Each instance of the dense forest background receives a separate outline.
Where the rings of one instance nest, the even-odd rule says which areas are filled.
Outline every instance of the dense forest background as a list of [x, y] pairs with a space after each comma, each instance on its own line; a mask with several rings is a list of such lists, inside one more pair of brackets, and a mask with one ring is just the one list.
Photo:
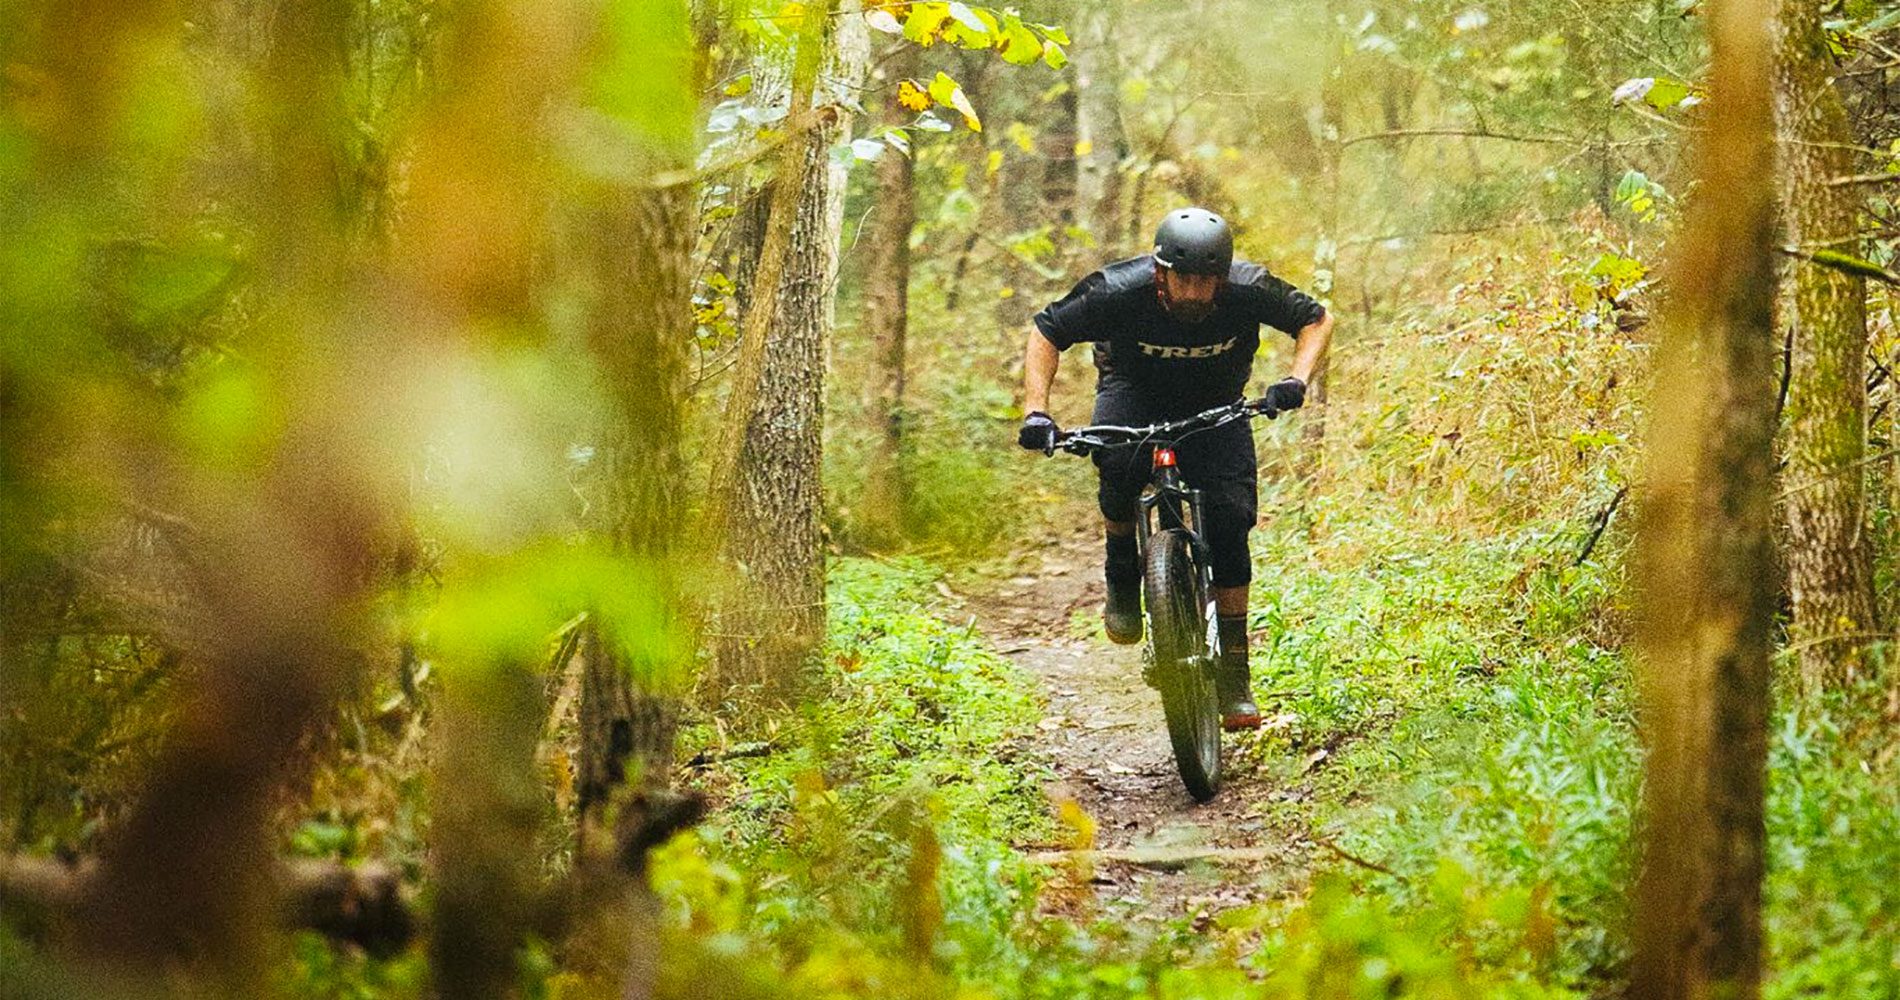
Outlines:
[[[1241, 997], [1900, 996], [1899, 674], [1891, 669], [1900, 463], [1893, 378], [1900, 8], [1870, 0], [1050, 1], [1009, 8], [909, 0], [17, 0], [0, 5], [0, 997]], [[1091, 472], [1013, 447], [1028, 317], [1100, 263], [1143, 253], [1161, 212], [1191, 203], [1228, 215], [1246, 255], [1330, 304], [1339, 333], [1307, 409], [1256, 429], [1263, 464], [1252, 625], [1266, 727], [1228, 742], [1229, 788], [1200, 813], [1118, 733], [1162, 724], [1091, 686], [1138, 669], [1101, 639]], [[1083, 423], [1093, 376], [1078, 350], [1064, 365], [1055, 418]], [[1262, 386], [1283, 374], [1278, 344], [1255, 362]]]

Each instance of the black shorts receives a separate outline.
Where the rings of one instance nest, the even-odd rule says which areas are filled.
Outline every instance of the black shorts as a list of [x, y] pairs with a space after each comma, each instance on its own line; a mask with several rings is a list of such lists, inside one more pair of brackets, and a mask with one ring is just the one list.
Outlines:
[[[1184, 482], [1202, 492], [1207, 522], [1203, 534], [1209, 546], [1215, 585], [1225, 587], [1246, 585], [1252, 578], [1247, 536], [1257, 519], [1257, 460], [1249, 421], [1237, 421], [1222, 427], [1191, 434], [1176, 443], [1177, 462]], [[1094, 459], [1099, 475], [1098, 501], [1102, 514], [1111, 521], [1134, 521], [1139, 494], [1152, 477], [1152, 446], [1129, 446], [1096, 452]], [[1145, 400], [1140, 392], [1119, 379], [1102, 379], [1099, 384], [1091, 423], [1140, 426], [1176, 419], [1188, 414], [1164, 411]]]

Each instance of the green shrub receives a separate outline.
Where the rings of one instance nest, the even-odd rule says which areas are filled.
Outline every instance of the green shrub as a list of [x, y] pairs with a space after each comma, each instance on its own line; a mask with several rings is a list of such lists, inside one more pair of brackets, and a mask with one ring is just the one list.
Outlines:
[[1764, 920], [1771, 974], [1763, 992], [1768, 998], [1900, 996], [1900, 891], [1892, 874], [1900, 868], [1900, 782], [1895, 781], [1895, 754], [1890, 720], [1885, 717], [1886, 687], [1879, 675], [1844, 690], [1830, 691], [1811, 705], [1797, 705], [1785, 690], [1770, 747], [1767, 872]]

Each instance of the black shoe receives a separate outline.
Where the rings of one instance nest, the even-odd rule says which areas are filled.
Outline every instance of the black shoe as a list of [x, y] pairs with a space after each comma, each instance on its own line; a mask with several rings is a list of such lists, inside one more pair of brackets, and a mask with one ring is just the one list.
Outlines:
[[1249, 666], [1243, 658], [1223, 657], [1216, 671], [1216, 683], [1218, 699], [1221, 707], [1222, 728], [1227, 731], [1259, 729], [1262, 724], [1262, 716], [1251, 691]]
[[1108, 582], [1103, 616], [1105, 631], [1110, 640], [1118, 644], [1128, 645], [1140, 642], [1143, 634], [1140, 595], [1140, 580], [1136, 579], [1119, 583], [1112, 580]]

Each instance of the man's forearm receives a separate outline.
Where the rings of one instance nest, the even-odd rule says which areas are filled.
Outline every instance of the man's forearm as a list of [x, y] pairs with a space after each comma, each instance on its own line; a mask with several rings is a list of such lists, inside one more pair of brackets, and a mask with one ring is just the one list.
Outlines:
[[1050, 390], [1059, 367], [1060, 351], [1038, 330], [1032, 328], [1028, 335], [1025, 349], [1024, 370], [1024, 397], [1023, 408], [1025, 412], [1048, 412]]
[[1304, 383], [1310, 383], [1327, 352], [1334, 323], [1333, 315], [1329, 311], [1320, 320], [1301, 329], [1297, 335], [1290, 374]]

